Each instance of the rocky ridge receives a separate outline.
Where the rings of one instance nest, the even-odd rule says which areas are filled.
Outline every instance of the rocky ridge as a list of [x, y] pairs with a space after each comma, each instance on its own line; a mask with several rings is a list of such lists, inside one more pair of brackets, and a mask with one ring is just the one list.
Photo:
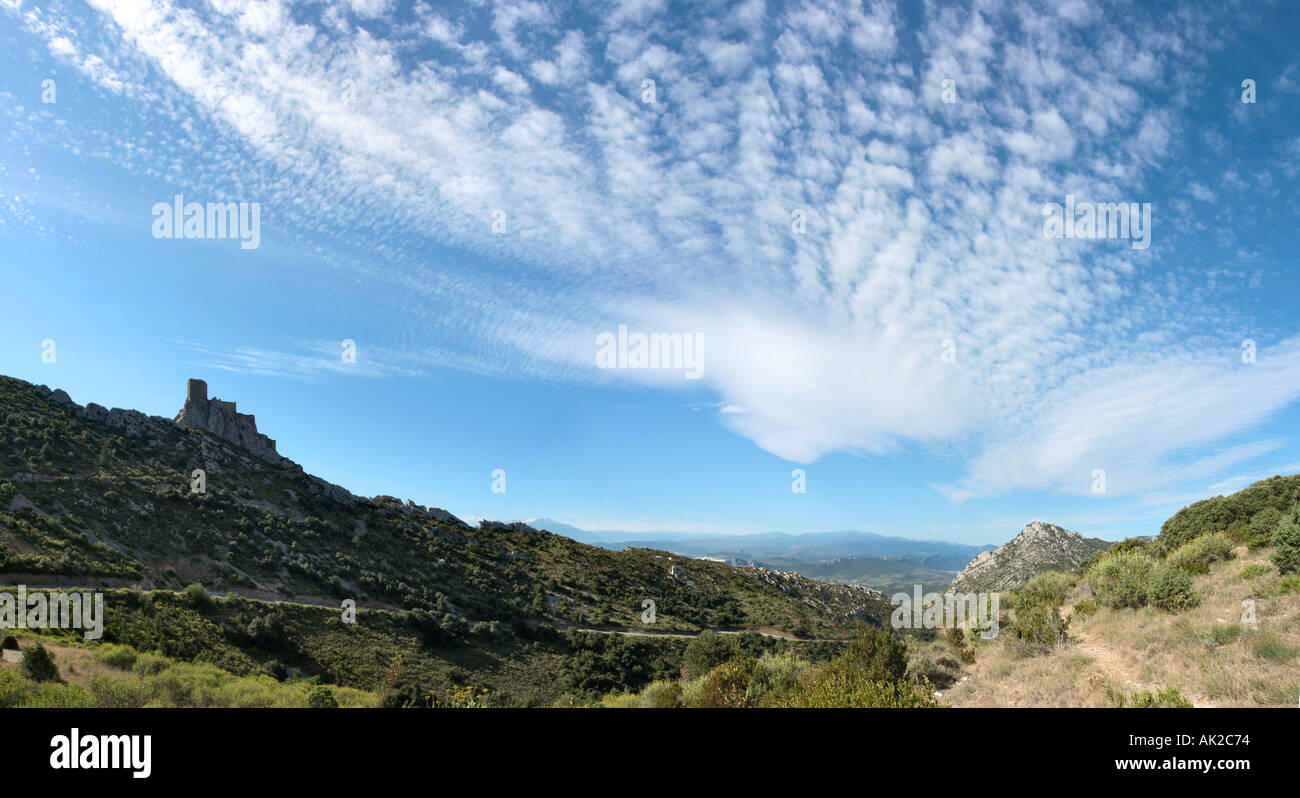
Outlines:
[[1036, 574], [1050, 570], [1074, 570], [1090, 556], [1109, 547], [1111, 543], [1095, 538], [1085, 538], [1080, 534], [1050, 523], [1033, 520], [1014, 538], [994, 551], [980, 553], [959, 573], [949, 587], [950, 592], [982, 592], [1019, 590]]

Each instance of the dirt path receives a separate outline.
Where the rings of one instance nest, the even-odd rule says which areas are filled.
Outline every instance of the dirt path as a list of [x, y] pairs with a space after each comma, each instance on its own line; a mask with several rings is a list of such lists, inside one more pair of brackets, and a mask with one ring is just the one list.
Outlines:
[[[1098, 667], [1107, 675], [1126, 684], [1135, 691], [1145, 690], [1154, 695], [1164, 686], [1142, 682], [1137, 677], [1139, 669], [1134, 662], [1117, 652], [1102, 639], [1082, 629], [1071, 628], [1070, 635], [1078, 649], [1090, 655]], [[1202, 697], [1182, 691], [1183, 697], [1192, 702], [1194, 707], [1214, 707], [1215, 705]], [[1062, 614], [1070, 611], [1063, 607]]]

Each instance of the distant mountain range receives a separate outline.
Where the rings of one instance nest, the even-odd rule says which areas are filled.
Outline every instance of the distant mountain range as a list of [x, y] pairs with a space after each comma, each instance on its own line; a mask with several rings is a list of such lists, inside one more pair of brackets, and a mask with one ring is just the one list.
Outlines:
[[865, 585], [889, 593], [899, 589], [910, 592], [916, 583], [933, 590], [943, 588], [973, 557], [995, 548], [992, 544], [979, 545], [912, 539], [859, 531], [793, 534], [781, 532], [728, 535], [670, 532], [592, 531], [550, 519], [535, 519], [529, 524], [591, 545], [617, 550], [628, 547], [663, 550], [690, 557], [713, 559], [736, 565], [751, 565], [795, 572], [820, 580]]

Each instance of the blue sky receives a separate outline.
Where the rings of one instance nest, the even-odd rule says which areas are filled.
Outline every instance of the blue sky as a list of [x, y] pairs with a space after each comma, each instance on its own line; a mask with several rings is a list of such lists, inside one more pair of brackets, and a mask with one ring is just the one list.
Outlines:
[[[1035, 517], [1105, 538], [1152, 533], [1180, 505], [1300, 467], [1300, 285], [1295, 246], [1300, 210], [1300, 13], [1292, 3], [631, 3], [157, 2], [0, 3], [0, 373], [68, 390], [74, 399], [174, 416], [190, 376], [258, 418], [259, 428], [306, 469], [363, 494], [389, 493], [474, 519], [551, 517], [586, 528], [717, 532], [862, 530], [1000, 544]], [[185, 201], [258, 203], [259, 246], [246, 250], [237, 238], [155, 238], [156, 204]], [[1150, 243], [1044, 236], [1044, 206], [1076, 202], [1150, 204]], [[600, 368], [598, 335], [629, 332], [679, 334], [699, 344], [699, 379], [680, 368]], [[805, 470], [807, 492], [791, 491], [793, 469]], [[506, 472], [505, 493], [492, 492], [494, 469]], [[355, 363], [340, 357], [344, 339], [356, 342]]]

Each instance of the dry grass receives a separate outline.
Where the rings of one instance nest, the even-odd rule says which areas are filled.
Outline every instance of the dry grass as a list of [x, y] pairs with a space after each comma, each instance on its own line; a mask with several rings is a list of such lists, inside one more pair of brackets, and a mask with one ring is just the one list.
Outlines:
[[[128, 679], [139, 680], [139, 676], [114, 669], [94, 658], [92, 649], [63, 645], [53, 641], [49, 638], [19, 634], [15, 635], [22, 649], [40, 643], [51, 654], [59, 671], [59, 675], [63, 681], [85, 687], [90, 679], [97, 676], [111, 676], [117, 679]], [[14, 656], [5, 656], [2, 666], [18, 668], [21, 652], [5, 652]], [[6, 634], [12, 634], [12, 630], [6, 630]]]
[[[1131, 696], [1136, 692], [1176, 688], [1197, 706], [1296, 706], [1300, 696], [1300, 594], [1278, 595], [1280, 576], [1267, 560], [1268, 550], [1252, 553], [1238, 546], [1235, 560], [1213, 564], [1209, 573], [1195, 578], [1196, 590], [1204, 596], [1200, 607], [1172, 614], [1153, 608], [1113, 611], [1104, 608], [1089, 616], [1072, 615], [1070, 631], [1072, 642], [1050, 654], [1033, 657], [1020, 654], [1006, 629], [998, 640], [977, 642], [977, 662], [963, 671], [968, 678], [944, 692], [943, 701], [954, 706], [1113, 706], [1115, 692]], [[1065, 614], [1090, 593], [1081, 583], [1066, 603]], [[1254, 564], [1268, 566], [1268, 572], [1245, 580], [1241, 573]], [[1243, 601], [1254, 601], [1254, 624], [1246, 614]]]

